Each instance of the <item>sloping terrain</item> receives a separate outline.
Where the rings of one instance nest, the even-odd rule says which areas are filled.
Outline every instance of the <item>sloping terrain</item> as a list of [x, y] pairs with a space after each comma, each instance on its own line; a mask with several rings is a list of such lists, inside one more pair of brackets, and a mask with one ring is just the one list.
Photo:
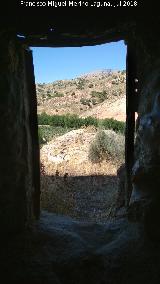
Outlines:
[[118, 120], [125, 120], [125, 93], [126, 75], [125, 71], [110, 71], [101, 71], [89, 74], [87, 74], [71, 80], [62, 80], [47, 84], [37, 84], [36, 87], [37, 91], [38, 107], [38, 113], [45, 112], [49, 114], [59, 114], [59, 115], [68, 113], [75, 114], [82, 116], [93, 116], [99, 118], [110, 118], [112, 117]]
[[99, 119], [112, 118], [119, 121], [125, 121], [126, 117], [126, 113], [125, 115], [126, 109], [126, 100], [125, 96], [123, 97], [118, 98], [114, 101], [107, 101], [107, 100], [100, 104], [96, 106], [91, 110], [88, 110], [84, 112], [81, 116], [82, 117], [92, 116], [97, 118]]

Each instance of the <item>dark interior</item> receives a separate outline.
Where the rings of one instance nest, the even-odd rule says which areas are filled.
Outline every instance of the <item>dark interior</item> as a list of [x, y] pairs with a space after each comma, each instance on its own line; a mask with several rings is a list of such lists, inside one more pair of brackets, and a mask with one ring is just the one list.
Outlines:
[[[13, 3], [2, 17], [3, 22], [0, 28], [0, 107], [1, 112], [0, 125], [1, 138], [0, 143], [0, 208], [1, 240], [0, 271], [1, 283], [64, 283], [74, 284], [89, 283], [93, 284], [134, 283], [159, 283], [160, 279], [160, 147], [160, 40], [159, 34], [160, 19], [153, 11], [149, 13], [146, 9], [137, 8], [115, 9], [106, 9], [81, 10], [79, 15], [77, 9], [50, 9], [42, 10], [16, 7], [15, 13], [12, 9]], [[51, 214], [40, 215], [40, 169], [38, 135], [36, 93], [32, 52], [28, 48], [32, 46], [43, 47], [53, 47], [95, 45], [124, 39], [127, 46], [127, 68], [126, 142], [125, 157], [126, 189], [123, 193], [125, 201], [125, 214], [111, 222], [104, 225], [81, 223], [71, 223], [65, 224], [60, 219], [55, 229]], [[139, 113], [135, 128], [135, 112]], [[137, 136], [134, 142], [135, 131]]]

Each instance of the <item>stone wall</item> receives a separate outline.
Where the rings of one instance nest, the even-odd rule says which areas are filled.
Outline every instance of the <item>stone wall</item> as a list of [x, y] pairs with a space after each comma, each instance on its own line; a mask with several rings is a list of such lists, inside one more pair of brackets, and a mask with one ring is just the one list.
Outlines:
[[141, 221], [145, 222], [146, 229], [150, 237], [160, 238], [159, 224], [160, 202], [160, 99], [159, 95], [160, 87], [160, 43], [157, 39], [154, 30], [152, 30], [148, 27], [140, 27], [135, 35], [131, 40], [134, 43], [137, 60], [139, 85], [140, 87], [138, 113], [139, 118], [138, 121], [135, 143], [134, 163], [132, 171], [133, 190], [130, 202], [130, 207], [129, 214], [132, 220]]
[[[29, 79], [27, 78], [26, 57], [30, 52], [25, 46], [21, 46], [14, 35], [9, 33], [0, 32], [0, 105], [0, 220], [1, 232], [8, 233], [18, 231], [24, 228], [27, 224], [34, 216], [34, 206], [33, 206], [36, 189], [34, 175], [33, 161], [35, 155], [33, 147], [33, 141], [37, 141], [37, 133], [33, 134], [32, 127], [30, 121], [33, 116], [33, 110], [31, 114], [31, 91]], [[32, 95], [34, 98], [34, 89]], [[38, 158], [38, 150], [37, 152], [37, 160]]]

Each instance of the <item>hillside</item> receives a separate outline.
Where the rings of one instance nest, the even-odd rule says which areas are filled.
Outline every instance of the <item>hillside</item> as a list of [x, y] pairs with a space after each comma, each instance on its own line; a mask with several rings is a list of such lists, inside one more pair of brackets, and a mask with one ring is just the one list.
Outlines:
[[69, 113], [78, 115], [82, 117], [93, 116], [97, 118], [113, 118], [124, 121], [125, 119], [125, 93], [126, 75], [125, 71], [115, 71], [108, 70], [104, 71], [94, 72], [87, 74], [83, 75], [77, 78], [70, 80], [61, 80], [46, 84], [36, 84], [38, 107], [38, 113], [46, 112], [48, 114], [60, 114], [58, 115]]

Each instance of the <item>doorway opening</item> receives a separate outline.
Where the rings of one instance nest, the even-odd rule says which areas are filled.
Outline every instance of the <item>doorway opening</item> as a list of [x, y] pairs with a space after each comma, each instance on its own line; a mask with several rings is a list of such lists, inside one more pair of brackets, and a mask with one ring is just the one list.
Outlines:
[[[96, 46], [77, 48], [54, 48], [47, 51], [46, 48], [33, 48], [33, 56], [35, 69], [37, 100], [40, 153], [41, 171], [41, 209], [57, 214], [68, 216], [78, 220], [96, 222], [105, 222], [114, 217], [117, 211], [124, 207], [125, 199], [125, 131], [126, 109], [126, 47], [122, 41], [114, 44], [105, 44]], [[40, 75], [40, 65], [43, 64], [45, 76]], [[51, 65], [46, 66], [47, 58]], [[107, 48], [110, 54], [107, 57]]]

